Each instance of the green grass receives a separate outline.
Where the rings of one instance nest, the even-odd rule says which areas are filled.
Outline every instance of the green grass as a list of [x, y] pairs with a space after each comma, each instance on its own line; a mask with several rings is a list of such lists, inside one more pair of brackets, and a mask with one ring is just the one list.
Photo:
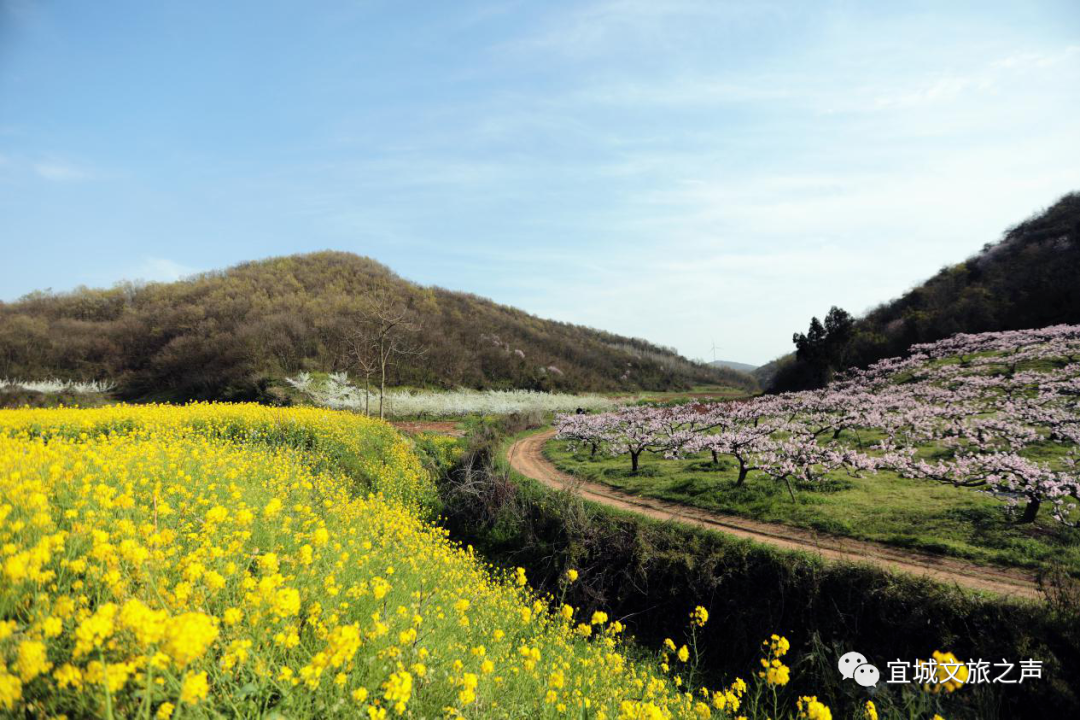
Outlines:
[[1035, 524], [1019, 525], [1006, 518], [1002, 502], [976, 490], [902, 478], [888, 471], [856, 478], [837, 472], [820, 484], [796, 483], [796, 502], [792, 502], [784, 486], [753, 472], [742, 487], [736, 487], [737, 468], [732, 460], [721, 455], [718, 467], [707, 453], [673, 461], [645, 453], [638, 474], [631, 474], [629, 456], [612, 457], [599, 453], [592, 459], [587, 450], [571, 453], [565, 442], [551, 441], [545, 447], [545, 455], [563, 471], [638, 495], [678, 502], [711, 511], [799, 527], [896, 546], [966, 558], [977, 562], [1034, 568], [1062, 564], [1071, 572], [1080, 573], [1080, 531], [1057, 524], [1045, 506]]
[[620, 391], [596, 393], [603, 396], [623, 398], [631, 397], [638, 402], [644, 402], [664, 404], [670, 403], [675, 404], [698, 398], [705, 400], [732, 399], [749, 397], [753, 394], [743, 389], [725, 385], [702, 385], [693, 387], [689, 390], [667, 391], [642, 391], [630, 394]]

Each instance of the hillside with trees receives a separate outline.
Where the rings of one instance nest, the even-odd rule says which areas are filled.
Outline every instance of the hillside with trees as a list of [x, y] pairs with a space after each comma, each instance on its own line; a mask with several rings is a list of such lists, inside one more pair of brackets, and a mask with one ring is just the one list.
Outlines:
[[1008, 230], [1000, 241], [986, 244], [979, 253], [960, 263], [941, 269], [936, 275], [896, 299], [880, 305], [858, 320], [835, 306], [823, 321], [813, 318], [807, 332], [794, 334], [795, 356], [782, 358], [756, 371], [759, 382], [773, 390], [789, 390], [823, 386], [836, 372], [851, 367], [865, 367], [882, 358], [903, 355], [913, 344], [933, 342], [958, 333], [1016, 330], [1080, 323], [1080, 193], [1068, 193], [1049, 208]]
[[[386, 363], [388, 384], [443, 388], [512, 388], [583, 391], [685, 390], [696, 384], [727, 384], [751, 390], [756, 385], [749, 375], [688, 361], [669, 348], [576, 325], [543, 319], [477, 296], [408, 282], [373, 260], [347, 253], [322, 252], [251, 262], [172, 283], [121, 284], [111, 289], [83, 289], [61, 294], [37, 292], [12, 303], [0, 303], [0, 377], [83, 379], [108, 379], [117, 383], [119, 396], [129, 399], [274, 399], [283, 377], [302, 371], [344, 371], [360, 376]], [[387, 320], [399, 323], [386, 331]], [[395, 352], [382, 358], [388, 346]]]

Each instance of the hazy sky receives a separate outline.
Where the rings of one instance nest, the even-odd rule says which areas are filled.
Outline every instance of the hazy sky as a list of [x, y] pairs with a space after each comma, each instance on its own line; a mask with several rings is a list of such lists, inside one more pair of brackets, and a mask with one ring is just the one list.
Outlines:
[[791, 349], [790, 335], [835, 303], [857, 314], [974, 252], [1016, 223], [1080, 184], [1080, 2], [756, 2], [629, 0], [590, 2], [235, 2], [40, 2], [0, 0], [0, 299], [10, 300], [34, 289], [109, 285], [121, 279], [165, 280], [262, 257], [332, 248], [372, 256], [412, 281], [474, 292], [537, 314], [647, 338], [694, 357], [721, 358], [760, 363]]

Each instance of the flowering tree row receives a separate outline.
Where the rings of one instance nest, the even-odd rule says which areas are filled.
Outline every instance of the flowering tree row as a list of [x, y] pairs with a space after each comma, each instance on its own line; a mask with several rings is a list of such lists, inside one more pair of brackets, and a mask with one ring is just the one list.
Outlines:
[[[459, 389], [451, 391], [401, 390], [387, 390], [383, 397], [386, 415], [390, 417], [453, 417], [477, 414], [504, 414], [538, 412], [566, 412], [581, 408], [587, 410], [601, 410], [615, 407], [615, 401], [598, 395], [577, 395], [566, 393], [552, 393], [523, 390], [491, 390], [483, 391]], [[321, 380], [314, 379], [310, 374], [303, 372], [286, 380], [290, 385], [306, 395], [315, 404], [325, 407], [365, 412], [379, 406], [380, 394], [378, 390], [369, 391], [352, 383], [345, 373], [334, 373]]]
[[37, 380], [24, 380], [0, 378], [0, 391], [9, 390], [23, 390], [50, 394], [65, 392], [75, 394], [83, 394], [108, 393], [116, 388], [116, 384], [110, 381], [79, 381], [55, 379]]
[[640, 456], [647, 451], [673, 457], [706, 451], [732, 457], [738, 467], [737, 486], [754, 470], [783, 483], [792, 492], [791, 480], [815, 481], [840, 468], [852, 474], [886, 468], [908, 477], [983, 489], [1006, 501], [1011, 509], [1023, 504], [1022, 522], [1032, 522], [1043, 505], [1050, 505], [1058, 521], [1073, 522], [1080, 492], [1080, 326], [1057, 326], [1044, 329], [954, 336], [936, 343], [914, 346], [908, 357], [883, 360], [866, 369], [853, 371], [823, 389], [760, 397], [745, 401], [665, 407], [628, 407], [598, 415], [565, 415], [557, 418], [558, 436], [597, 451], [630, 456], [632, 471], [637, 471]]
[[821, 443], [816, 439], [823, 433], [812, 416], [792, 412], [787, 398], [757, 398], [752, 401], [685, 405], [673, 407], [628, 406], [600, 415], [564, 415], [556, 418], [558, 437], [589, 447], [592, 454], [601, 448], [614, 455], [629, 455], [633, 473], [638, 471], [640, 458], [646, 451], [672, 458], [709, 450], [715, 459], [722, 454], [732, 456], [740, 468], [736, 484], [741, 485], [752, 471], [757, 471], [784, 484], [794, 499], [792, 480], [814, 481], [822, 479], [828, 472], [842, 468], [854, 473], [874, 467], [870, 455], [845, 445]]

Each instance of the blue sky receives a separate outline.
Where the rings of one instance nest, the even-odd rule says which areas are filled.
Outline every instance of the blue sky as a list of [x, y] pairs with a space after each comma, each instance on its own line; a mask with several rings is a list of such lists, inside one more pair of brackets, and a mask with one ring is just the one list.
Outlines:
[[729, 359], [760, 363], [789, 350], [791, 333], [835, 304], [860, 313], [964, 257], [1080, 183], [1080, 4], [1064, 2], [762, 2], [610, 0], [595, 2], [43, 2], [0, 0], [0, 299], [11, 300], [34, 289], [109, 285], [121, 279], [167, 280], [256, 258], [333, 248], [373, 256], [409, 280], [477, 293], [540, 315], [648, 338], [694, 357]]

